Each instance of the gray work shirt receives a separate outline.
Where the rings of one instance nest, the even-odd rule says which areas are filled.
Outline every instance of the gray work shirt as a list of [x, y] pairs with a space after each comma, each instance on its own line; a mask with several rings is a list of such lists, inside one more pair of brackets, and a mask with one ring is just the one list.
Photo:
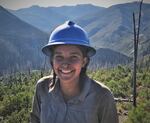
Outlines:
[[50, 83], [52, 80], [49, 76], [43, 78], [39, 80], [36, 86], [36, 90], [33, 102], [33, 105], [31, 113], [31, 118], [30, 122], [33, 123], [118, 123], [118, 118], [115, 104], [114, 99], [111, 93], [108, 88], [101, 84], [87, 77], [84, 78], [81, 82], [83, 83], [83, 87], [81, 93], [77, 96], [65, 102], [61, 92], [61, 90], [59, 85], [59, 81], [57, 81], [54, 88], [52, 89], [49, 88]]

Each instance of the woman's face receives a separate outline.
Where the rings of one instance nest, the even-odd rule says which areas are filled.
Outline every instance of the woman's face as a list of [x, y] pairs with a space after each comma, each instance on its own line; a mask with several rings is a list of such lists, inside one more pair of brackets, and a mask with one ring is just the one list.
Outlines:
[[79, 81], [79, 77], [82, 67], [84, 67], [87, 62], [87, 58], [85, 57], [83, 57], [83, 55], [81, 51], [77, 46], [71, 45], [59, 45], [54, 48], [52, 61], [53, 63], [53, 68], [56, 74], [62, 83], [63, 82], [67, 83], [70, 82], [77, 82]]

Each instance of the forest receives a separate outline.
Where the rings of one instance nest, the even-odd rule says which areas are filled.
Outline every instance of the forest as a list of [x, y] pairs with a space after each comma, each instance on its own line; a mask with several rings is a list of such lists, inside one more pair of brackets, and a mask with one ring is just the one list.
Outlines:
[[[150, 67], [144, 67], [139, 65], [137, 72], [137, 107], [135, 108], [132, 103], [133, 103], [132, 88], [132, 70], [130, 66], [128, 66], [118, 65], [117, 67], [104, 69], [100, 69], [93, 71], [88, 70], [87, 73], [90, 77], [96, 80], [100, 81], [110, 88], [116, 100], [117, 110], [119, 117], [120, 122], [118, 123], [149, 123], [150, 119]], [[35, 85], [38, 80], [39, 79], [44, 76], [50, 74], [50, 71], [49, 71], [31, 70], [33, 71], [19, 72], [1, 76], [0, 79], [0, 122], [3, 123], [28, 123], [31, 109], [33, 95], [35, 90]], [[143, 63], [140, 64], [143, 65]]]

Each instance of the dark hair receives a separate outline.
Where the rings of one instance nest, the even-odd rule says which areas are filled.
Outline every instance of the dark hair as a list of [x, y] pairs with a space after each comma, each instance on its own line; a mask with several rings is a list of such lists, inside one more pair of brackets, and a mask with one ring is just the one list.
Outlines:
[[[90, 57], [88, 57], [87, 52], [88, 54], [88, 49], [84, 46], [76, 45], [81, 51], [83, 55], [83, 57], [87, 57], [87, 61], [86, 65], [82, 68], [80, 74], [80, 78], [83, 77], [87, 76], [86, 75], [87, 68], [90, 61]], [[55, 72], [54, 73], [54, 69], [53, 71], [53, 80], [50, 85], [50, 87], [53, 87], [55, 85], [56, 81], [56, 76], [57, 76]], [[51, 55], [50, 62], [53, 69], [53, 64], [52, 59], [53, 59], [54, 49], [56, 46], [54, 46], [50, 49], [51, 51]]]

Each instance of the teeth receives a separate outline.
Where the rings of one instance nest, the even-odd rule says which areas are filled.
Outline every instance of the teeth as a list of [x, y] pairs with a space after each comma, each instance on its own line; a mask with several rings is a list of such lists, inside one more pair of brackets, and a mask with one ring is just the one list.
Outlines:
[[69, 73], [72, 71], [68, 70], [62, 70], [61, 69], [62, 73], [66, 73], [64, 74]]

